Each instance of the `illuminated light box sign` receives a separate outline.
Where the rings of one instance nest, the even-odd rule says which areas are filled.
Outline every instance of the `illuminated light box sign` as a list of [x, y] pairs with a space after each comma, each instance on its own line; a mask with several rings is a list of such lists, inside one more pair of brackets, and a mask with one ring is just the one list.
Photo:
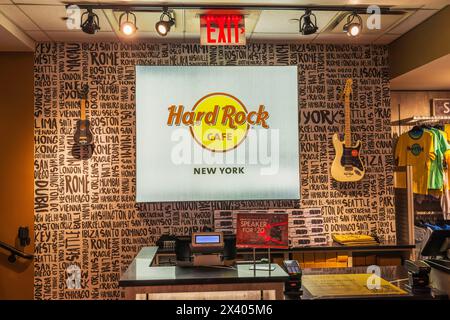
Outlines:
[[274, 214], [268, 213], [261, 214], [253, 213], [237, 213], [236, 232], [236, 246], [239, 248], [279, 248], [284, 249], [288, 248], [288, 214], [278, 213]]
[[136, 202], [225, 200], [299, 199], [298, 107], [297, 92], [297, 66], [256, 67], [252, 66], [234, 67], [216, 66], [212, 67], [164, 66], [136, 66]]
[[246, 45], [245, 28], [245, 19], [243, 15], [233, 14], [207, 14], [200, 16], [200, 41], [201, 45], [219, 45], [223, 46], [230, 45]]

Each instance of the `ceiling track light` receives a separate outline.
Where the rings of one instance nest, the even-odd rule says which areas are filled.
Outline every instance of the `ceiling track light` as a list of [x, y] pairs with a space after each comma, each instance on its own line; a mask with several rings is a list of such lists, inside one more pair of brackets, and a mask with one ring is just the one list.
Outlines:
[[[175, 19], [172, 14], [172, 12], [167, 10], [167, 8], [166, 7], [160, 17], [160, 21], [159, 21], [155, 24], [155, 28], [157, 32], [160, 36], [166, 36], [169, 32], [172, 26], [175, 25]], [[164, 19], [167, 18], [166, 20]]]
[[346, 32], [349, 37], [355, 37], [361, 34], [361, 33], [363, 26], [362, 19], [360, 15], [359, 15], [355, 12], [354, 12], [347, 16], [347, 21], [343, 28], [343, 32]]
[[306, 9], [305, 14], [303, 14], [299, 20], [300, 25], [300, 29], [299, 30], [302, 35], [310, 35], [316, 33], [318, 29], [316, 16], [312, 13], [311, 9]]
[[87, 11], [82, 14], [81, 18], [81, 22], [80, 26], [83, 32], [89, 34], [94, 34], [100, 29], [98, 16], [95, 14], [91, 8], [88, 8]]
[[[127, 11], [125, 11], [120, 15], [119, 19], [119, 23], [120, 29], [123, 34], [128, 37], [132, 36], [136, 33], [137, 29], [136, 22], [136, 17], [134, 13]], [[122, 20], [125, 16], [127, 20], [122, 21]], [[131, 20], [130, 19], [130, 15], [133, 19], [133, 21]]]

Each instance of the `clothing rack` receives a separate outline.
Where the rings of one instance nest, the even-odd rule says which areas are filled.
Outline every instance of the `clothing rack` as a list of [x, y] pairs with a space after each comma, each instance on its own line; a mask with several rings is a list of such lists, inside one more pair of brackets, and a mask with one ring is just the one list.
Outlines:
[[[406, 166], [406, 190], [407, 208], [407, 212], [406, 217], [402, 215], [402, 218], [407, 218], [403, 223], [407, 225], [407, 235], [406, 239], [409, 244], [415, 244], [414, 231], [414, 226], [416, 219], [414, 204], [413, 181], [413, 170], [412, 166]], [[446, 124], [450, 123], [450, 116], [415, 116], [406, 118], [391, 122], [391, 126], [397, 126], [398, 131], [396, 136], [398, 137], [406, 131], [410, 130], [411, 127], [416, 126], [428, 124]], [[417, 256], [413, 249], [412, 256], [413, 257]], [[400, 104], [399, 106], [399, 118], [400, 116]], [[396, 211], [396, 219], [399, 218]], [[443, 212], [438, 212], [441, 214]]]
[[449, 122], [450, 124], [450, 116], [414, 116], [412, 117], [407, 118], [403, 119], [400, 119], [396, 121], [391, 122], [392, 125], [405, 126], [412, 126], [420, 124], [423, 124], [427, 122]]

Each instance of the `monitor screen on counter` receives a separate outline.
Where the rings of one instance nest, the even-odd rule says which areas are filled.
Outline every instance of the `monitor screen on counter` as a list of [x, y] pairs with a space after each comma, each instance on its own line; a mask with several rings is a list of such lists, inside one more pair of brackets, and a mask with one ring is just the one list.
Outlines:
[[235, 200], [299, 199], [298, 101], [297, 66], [136, 66], [136, 202]]
[[198, 244], [220, 244], [221, 242], [220, 235], [196, 235], [195, 238], [195, 243]]

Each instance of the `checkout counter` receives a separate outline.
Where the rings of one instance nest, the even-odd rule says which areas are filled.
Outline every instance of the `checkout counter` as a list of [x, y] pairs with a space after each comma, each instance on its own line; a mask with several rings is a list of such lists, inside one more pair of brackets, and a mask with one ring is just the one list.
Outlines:
[[[159, 247], [143, 247], [119, 280], [119, 286], [125, 289], [126, 299], [249, 299], [253, 300], [268, 299], [371, 299], [375, 298], [390, 299], [448, 299], [449, 290], [448, 245], [448, 234], [437, 233], [429, 239], [429, 245], [424, 247], [431, 256], [446, 255], [437, 259], [431, 259], [423, 262], [427, 267], [420, 262], [407, 263], [403, 266], [386, 266], [380, 267], [382, 282], [382, 291], [367, 291], [365, 280], [359, 278], [368, 276], [366, 267], [330, 268], [320, 268], [295, 270], [292, 260], [284, 262], [282, 267], [277, 264], [265, 265], [249, 263], [236, 263], [235, 237], [208, 233], [201, 233], [186, 237], [179, 237], [174, 245], [177, 257], [177, 266], [154, 266], [153, 263]], [[420, 290], [424, 274], [428, 276], [425, 287], [432, 286], [433, 290]], [[353, 293], [349, 290], [343, 293], [339, 288], [345, 286], [353, 286]], [[410, 284], [416, 283], [416, 288], [411, 288]], [[335, 292], [327, 289], [335, 286]]]
[[225, 237], [219, 233], [194, 233], [191, 238], [182, 237], [178, 238], [175, 247], [177, 254], [177, 266], [151, 266], [159, 247], [143, 247], [119, 281], [119, 286], [125, 288], [126, 299], [199, 299], [199, 300], [208, 298], [225, 299], [279, 300], [284, 299], [284, 283], [289, 280], [289, 275], [278, 265], [272, 263], [271, 268], [254, 268], [254, 264], [234, 264], [233, 251], [235, 256], [235, 238]]

